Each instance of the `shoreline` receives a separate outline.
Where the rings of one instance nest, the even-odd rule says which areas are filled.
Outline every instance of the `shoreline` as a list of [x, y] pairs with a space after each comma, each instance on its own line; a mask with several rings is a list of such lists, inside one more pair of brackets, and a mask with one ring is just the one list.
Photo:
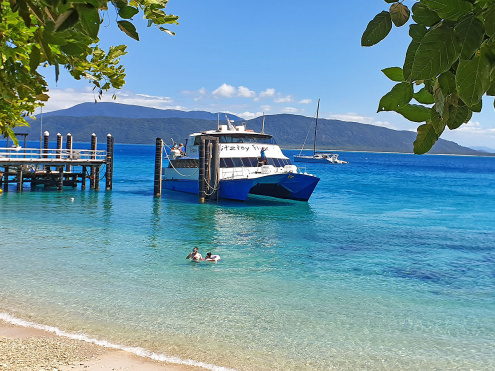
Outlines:
[[58, 334], [51, 330], [29, 326], [29, 322], [19, 323], [0, 317], [0, 370], [34, 369], [41, 370], [80, 371], [109, 370], [178, 371], [198, 371], [206, 369], [202, 367], [169, 362], [162, 360], [155, 360], [144, 354], [139, 355], [132, 351], [117, 348], [111, 344], [107, 346], [81, 339], [71, 338], [62, 332]]

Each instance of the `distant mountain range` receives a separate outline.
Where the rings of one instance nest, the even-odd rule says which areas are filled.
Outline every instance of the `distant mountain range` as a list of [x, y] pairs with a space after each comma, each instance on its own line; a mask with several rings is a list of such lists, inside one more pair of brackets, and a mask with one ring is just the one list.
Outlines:
[[[221, 119], [225, 120], [225, 113], [221, 112], [217, 113], [212, 113], [204, 111], [184, 111], [168, 109], [165, 110], [139, 106], [104, 102], [96, 103], [84, 103], [76, 105], [67, 109], [49, 112], [44, 114], [44, 118], [54, 116], [84, 117], [93, 116], [100, 116], [120, 118], [145, 118], [149, 119], [158, 118], [185, 118], [194, 119], [213, 120], [217, 121], [217, 116]], [[240, 117], [234, 115], [228, 114], [230, 120], [241, 121]]]
[[[64, 135], [71, 133], [76, 142], [89, 142], [93, 132], [102, 139], [110, 132], [118, 143], [154, 144], [156, 137], [160, 137], [170, 144], [173, 137], [176, 142], [185, 142], [190, 133], [216, 129], [218, 113], [199, 111], [162, 110], [138, 106], [101, 102], [99, 103], [83, 103], [65, 110], [50, 112], [43, 115], [43, 131], [48, 130], [53, 138], [58, 132]], [[335, 120], [318, 119], [317, 149], [352, 151], [387, 152], [412, 153], [416, 132], [401, 131], [365, 124]], [[265, 116], [265, 132], [274, 136], [278, 144], [284, 148], [301, 148], [306, 138], [305, 148], [313, 149], [314, 118], [287, 114]], [[440, 139], [429, 153], [434, 154], [482, 155], [487, 153], [458, 145], [454, 142]], [[261, 117], [246, 121], [239, 117], [228, 114], [229, 118], [237, 123], [245, 122], [249, 130], [261, 131], [262, 121]], [[30, 138], [40, 138], [40, 116], [35, 120], [30, 122], [31, 127], [21, 130], [30, 134]], [[225, 116], [222, 112], [219, 116], [221, 123], [226, 124]]]

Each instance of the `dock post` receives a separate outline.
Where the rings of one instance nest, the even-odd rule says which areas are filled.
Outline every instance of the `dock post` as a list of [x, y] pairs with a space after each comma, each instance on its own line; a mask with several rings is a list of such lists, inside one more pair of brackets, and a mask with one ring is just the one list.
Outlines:
[[211, 199], [216, 199], [218, 202], [219, 184], [220, 184], [219, 179], [220, 158], [219, 153], [219, 138], [214, 138], [213, 142], [212, 151], [211, 158], [212, 156], [211, 162], [210, 181], [210, 185], [214, 188], [211, 195]]
[[63, 156], [61, 156], [62, 150], [62, 135], [59, 133], [57, 133], [57, 151], [56, 158], [59, 159]]
[[100, 180], [100, 166], [95, 166], [94, 169], [94, 188], [97, 192], [100, 188], [99, 186]]
[[82, 169], [81, 186], [81, 190], [85, 190], [86, 188], [86, 174], [87, 170], [86, 166], [83, 166]]
[[113, 186], [113, 168], [114, 146], [114, 138], [110, 135], [112, 134], [108, 134], [107, 137], [107, 146], [106, 167], [106, 176], [105, 174], [106, 182], [106, 190], [112, 190]]
[[[97, 138], [95, 133], [92, 133], [91, 142], [91, 159], [95, 159], [96, 158]], [[95, 167], [91, 165], [90, 172], [90, 189], [94, 189], [95, 187]]]
[[64, 174], [63, 173], [64, 167], [62, 166], [60, 166], [58, 170], [59, 170], [59, 182], [57, 188], [58, 191], [62, 191], [63, 189]]
[[[66, 143], [66, 147], [68, 154], [68, 158], [71, 159], [72, 159], [72, 136], [69, 132], [67, 135]], [[70, 173], [72, 170], [72, 168], [70, 164], [67, 164], [66, 167], [66, 171]]]
[[5, 166], [4, 177], [4, 192], [8, 192], [9, 180], [9, 166]]
[[154, 181], [154, 197], [160, 197], [162, 192], [162, 177], [163, 155], [163, 140], [160, 138], [156, 138], [155, 164]]
[[[47, 131], [44, 132], [43, 149], [43, 158], [48, 158], [49, 139], [49, 132]], [[47, 170], [50, 168], [48, 165], [45, 165], [44, 169]]]
[[22, 169], [20, 166], [17, 172], [17, 192], [22, 192], [23, 186], [23, 174]]
[[199, 183], [199, 203], [204, 203], [206, 194], [205, 189], [205, 138], [201, 136], [200, 140], [199, 153], [199, 179], [198, 177]]

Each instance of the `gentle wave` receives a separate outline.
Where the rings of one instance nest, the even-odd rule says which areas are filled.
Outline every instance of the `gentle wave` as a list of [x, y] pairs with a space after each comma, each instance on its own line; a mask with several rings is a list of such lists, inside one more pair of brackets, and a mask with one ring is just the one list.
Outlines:
[[53, 333], [58, 336], [60, 336], [75, 340], [78, 340], [108, 348], [126, 351], [141, 357], [149, 358], [154, 360], [177, 364], [200, 367], [214, 371], [236, 371], [233, 369], [227, 368], [202, 362], [196, 361], [189, 359], [184, 360], [180, 358], [152, 352], [140, 347], [133, 347], [116, 344], [103, 340], [92, 338], [84, 334], [75, 334], [64, 331], [56, 327], [34, 323], [17, 318], [7, 313], [0, 313], [0, 319], [6, 322], [19, 326], [37, 329]]

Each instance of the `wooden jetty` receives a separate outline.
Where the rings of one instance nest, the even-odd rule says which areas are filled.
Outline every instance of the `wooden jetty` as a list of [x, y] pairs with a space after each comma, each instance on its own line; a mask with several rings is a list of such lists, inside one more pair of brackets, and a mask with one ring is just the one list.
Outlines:
[[9, 147], [7, 142], [7, 148], [0, 148], [0, 190], [9, 191], [9, 184], [13, 183], [17, 184], [17, 191], [22, 192], [24, 183], [30, 183], [31, 188], [41, 185], [45, 187], [55, 187], [61, 191], [65, 185], [75, 188], [81, 183], [81, 189], [86, 189], [86, 179], [90, 179], [90, 189], [100, 190], [100, 168], [106, 164], [105, 178], [106, 190], [111, 190], [113, 186], [113, 164], [114, 138], [108, 133], [106, 150], [97, 150], [97, 137], [93, 133], [91, 139], [91, 149], [72, 149], [72, 135], [67, 133], [66, 148], [62, 148], [62, 135], [57, 133], [57, 149], [49, 149], [49, 133], [45, 131], [43, 141], [43, 148], [38, 149], [21, 147]]

